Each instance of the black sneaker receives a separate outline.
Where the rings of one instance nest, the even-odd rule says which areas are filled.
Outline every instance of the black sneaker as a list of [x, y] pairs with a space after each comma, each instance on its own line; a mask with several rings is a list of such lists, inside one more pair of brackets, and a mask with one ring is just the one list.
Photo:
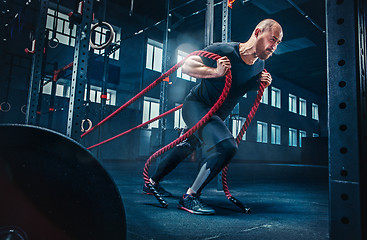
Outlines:
[[[171, 197], [172, 195], [171, 193], [167, 191], [162, 187], [158, 184], [157, 184], [153, 186], [155, 187], [155, 189], [159, 192], [162, 197]], [[152, 195], [153, 195], [153, 192], [148, 188], [146, 184], [144, 184], [143, 189], [143, 194]]]
[[180, 199], [179, 203], [178, 208], [189, 212], [194, 214], [203, 215], [211, 215], [215, 214], [215, 210], [206, 205], [200, 197], [196, 194], [186, 194]]

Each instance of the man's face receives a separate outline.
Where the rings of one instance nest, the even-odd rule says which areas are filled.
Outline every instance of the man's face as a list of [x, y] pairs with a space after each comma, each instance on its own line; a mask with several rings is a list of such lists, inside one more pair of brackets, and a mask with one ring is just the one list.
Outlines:
[[260, 32], [257, 39], [256, 49], [256, 53], [259, 58], [263, 60], [265, 60], [269, 58], [273, 53], [276, 49], [278, 45], [281, 41], [283, 36], [282, 30], [279, 26], [275, 25], [273, 25], [271, 29], [268, 29], [263, 32]]

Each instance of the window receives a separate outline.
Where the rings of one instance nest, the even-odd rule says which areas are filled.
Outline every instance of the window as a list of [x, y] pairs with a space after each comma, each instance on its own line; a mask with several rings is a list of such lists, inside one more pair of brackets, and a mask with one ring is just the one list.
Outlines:
[[318, 105], [314, 103], [312, 103], [312, 119], [319, 120], [319, 118]]
[[[232, 134], [234, 138], [238, 138], [237, 137], [242, 127], [246, 120], [246, 118], [237, 116], [237, 117], [232, 118]], [[242, 140], [246, 140], [246, 131], [242, 138]]]
[[266, 143], [268, 142], [267, 135], [267, 123], [266, 123], [259, 121], [257, 123], [257, 142]]
[[[90, 94], [89, 98], [90, 102], [101, 103], [102, 88], [97, 86], [91, 85], [90, 88]], [[108, 89], [107, 90], [107, 95], [106, 104], [115, 106], [116, 104], [116, 90]], [[85, 88], [84, 100], [86, 101], [87, 99], [87, 84]]]
[[307, 115], [306, 104], [306, 100], [301, 98], [299, 98], [299, 113], [301, 116], [305, 116]]
[[268, 88], [265, 88], [263, 94], [261, 101], [261, 103], [268, 104]]
[[106, 104], [116, 106], [116, 94], [117, 96], [116, 90], [107, 89], [107, 97]]
[[292, 128], [289, 128], [289, 146], [295, 146], [296, 148], [297, 144], [297, 130]]
[[319, 137], [319, 134], [315, 133], [314, 132], [312, 136], [315, 137]]
[[289, 94], [289, 111], [295, 113], [297, 113], [297, 110], [296, 105], [297, 99], [295, 95]]
[[305, 138], [306, 136], [306, 132], [301, 130], [299, 132], [299, 147], [302, 147], [302, 138]]
[[[160, 100], [151, 98], [145, 97], [144, 97], [143, 116], [143, 122], [149, 121], [150, 120], [158, 116], [159, 114], [159, 101]], [[158, 128], [159, 121], [158, 120], [154, 122], [149, 124], [147, 128], [149, 129], [154, 128]]]
[[280, 145], [281, 143], [281, 127], [278, 125], [272, 124], [271, 127], [271, 142], [272, 144], [276, 144]]
[[[176, 111], [175, 110], [174, 121], [174, 128], [184, 128], [186, 125], [182, 117], [182, 108], [180, 109]], [[178, 106], [178, 104], [175, 105]]]
[[274, 107], [281, 108], [281, 93], [280, 89], [278, 89], [274, 87], [272, 87], [271, 94], [271, 105]]
[[59, 41], [59, 43], [70, 46], [75, 47], [76, 31], [77, 28], [74, 26], [72, 30], [70, 29], [69, 24], [69, 19], [68, 15], [59, 12], [56, 14], [55, 10], [49, 9], [48, 8], [46, 24], [46, 29], [50, 30], [49, 31], [49, 39], [52, 39], [53, 33], [54, 21], [56, 17], [57, 26], [56, 31], [56, 37]]
[[155, 71], [162, 72], [162, 68], [163, 48], [163, 44], [150, 39], [148, 39], [147, 47], [146, 64], [146, 68], [150, 69]]
[[[56, 90], [55, 95], [61, 97], [65, 97], [69, 98], [70, 94], [70, 81], [63, 79], [58, 79], [56, 86]], [[50, 81], [44, 80], [43, 84], [42, 93], [44, 94], [51, 95], [52, 91], [52, 81]]]
[[[194, 78], [186, 74], [182, 73], [182, 68], [178, 68], [180, 69], [177, 69], [177, 77], [184, 79], [189, 81], [196, 82], [196, 78]], [[179, 62], [188, 55], [188, 54], [182, 51], [178, 50], [177, 57], [177, 63]]]

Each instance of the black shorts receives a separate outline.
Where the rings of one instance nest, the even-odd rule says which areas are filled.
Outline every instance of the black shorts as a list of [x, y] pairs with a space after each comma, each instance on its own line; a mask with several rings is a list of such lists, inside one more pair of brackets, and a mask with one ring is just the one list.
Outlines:
[[[227, 127], [222, 119], [218, 115], [214, 114], [208, 122], [197, 131], [193, 134], [197, 137], [206, 148], [210, 148], [222, 141], [229, 138], [233, 138], [232, 134]], [[194, 95], [190, 94], [186, 98], [184, 102], [182, 112], [183, 118], [188, 128], [191, 128], [203, 118], [209, 111], [211, 107], [198, 100]]]

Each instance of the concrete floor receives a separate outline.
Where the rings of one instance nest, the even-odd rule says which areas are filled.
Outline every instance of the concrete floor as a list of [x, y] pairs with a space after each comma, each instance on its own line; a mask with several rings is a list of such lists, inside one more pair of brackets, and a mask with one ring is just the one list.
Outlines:
[[318, 166], [263, 164], [248, 164], [232, 163], [229, 169], [228, 176], [229, 188], [234, 196], [251, 207], [252, 214], [244, 214], [226, 198], [223, 192], [217, 190], [217, 182], [213, 181], [204, 189], [202, 197], [208, 205], [214, 208], [217, 213], [213, 216], [199, 216], [177, 209], [177, 202], [192, 182], [197, 172], [198, 164], [191, 162], [184, 162], [166, 177], [162, 185], [169, 191], [173, 193], [173, 197], [166, 199], [169, 205], [166, 209], [162, 208], [154, 197], [142, 194], [142, 187], [143, 183], [142, 174], [144, 162], [103, 161], [103, 165], [114, 179], [121, 193], [125, 207], [127, 222], [128, 240], [172, 240], [176, 239], [205, 240], [213, 240], [217, 239], [226, 240], [277, 240], [321, 240], [328, 239], [328, 199], [327, 168]]

